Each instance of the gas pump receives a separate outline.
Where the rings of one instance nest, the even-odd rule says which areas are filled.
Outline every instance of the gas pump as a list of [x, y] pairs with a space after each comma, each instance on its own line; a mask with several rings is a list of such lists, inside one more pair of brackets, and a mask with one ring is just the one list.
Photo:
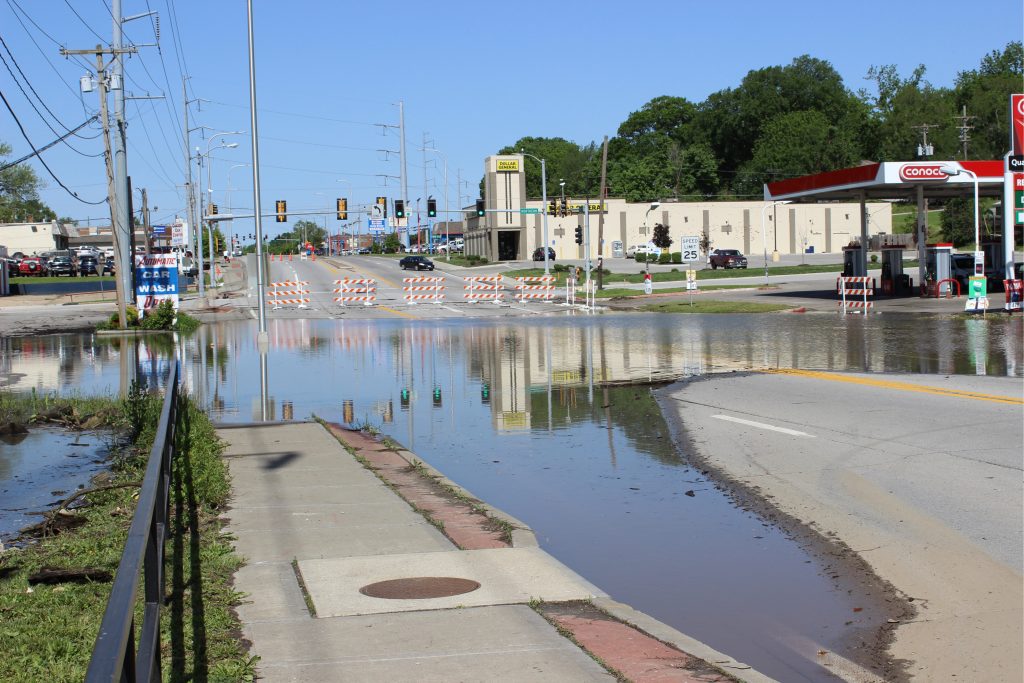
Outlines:
[[927, 282], [933, 286], [937, 283], [942, 283], [933, 293], [928, 287], [924, 291], [924, 295], [944, 296], [949, 293], [950, 283], [945, 281], [951, 277], [951, 260], [953, 245], [948, 242], [926, 246], [925, 255], [926, 259], [925, 266]]
[[867, 275], [866, 270], [866, 257], [863, 245], [857, 244], [847, 246], [843, 247], [844, 267], [842, 275], [845, 277], [863, 277]]
[[910, 277], [903, 270], [903, 246], [884, 246], [881, 248], [882, 266], [881, 283], [883, 294], [899, 296], [911, 294], [912, 284]]

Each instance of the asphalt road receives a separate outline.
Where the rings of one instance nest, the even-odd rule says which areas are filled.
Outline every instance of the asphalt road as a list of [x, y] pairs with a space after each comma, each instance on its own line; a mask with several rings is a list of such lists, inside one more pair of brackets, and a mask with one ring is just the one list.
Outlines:
[[1023, 384], [1018, 377], [870, 375], [793, 371], [784, 373], [718, 377], [690, 383], [665, 396], [674, 407], [699, 459], [742, 491], [754, 492], [776, 508], [852, 549], [901, 595], [914, 598], [915, 619], [897, 628], [892, 656], [912, 662], [907, 672], [924, 680], [1017, 680], [1022, 670], [1022, 469], [1024, 434]]

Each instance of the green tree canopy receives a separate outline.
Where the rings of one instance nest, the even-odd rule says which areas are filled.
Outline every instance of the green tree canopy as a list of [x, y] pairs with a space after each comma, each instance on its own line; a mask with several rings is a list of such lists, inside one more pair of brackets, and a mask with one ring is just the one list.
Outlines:
[[[32, 168], [25, 162], [0, 170], [0, 222], [11, 222], [50, 221], [56, 219], [56, 213], [40, 201], [38, 190], [44, 186]], [[0, 141], [0, 166], [5, 165], [5, 160], [13, 152], [11, 146]]]
[[1024, 75], [1024, 48], [1021, 41], [1010, 42], [1003, 51], [995, 50], [982, 58], [979, 69], [959, 72], [955, 85], [955, 115], [960, 115], [965, 107], [968, 115], [972, 117], [968, 154], [970, 158], [999, 159], [1008, 150], [1009, 136], [1009, 94], [1022, 92], [1022, 79]]

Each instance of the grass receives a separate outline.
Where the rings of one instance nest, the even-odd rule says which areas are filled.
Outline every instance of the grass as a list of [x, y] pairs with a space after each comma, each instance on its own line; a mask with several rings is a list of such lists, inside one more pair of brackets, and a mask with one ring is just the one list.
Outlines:
[[[636, 296], [643, 296], [643, 290], [622, 288], [606, 288], [596, 292], [596, 298], [612, 298]], [[750, 289], [759, 288], [759, 285], [707, 285], [699, 287], [699, 291], [710, 291], [740, 289]], [[674, 293], [683, 293], [687, 292], [686, 287], [680, 288], [661, 288], [655, 291], [659, 294]]]
[[[216, 510], [225, 502], [230, 489], [225, 466], [219, 456], [222, 448], [208, 419], [187, 397], [183, 397], [179, 450], [173, 469], [171, 497], [172, 518], [167, 549], [167, 596], [162, 620], [163, 666], [165, 680], [252, 680], [255, 662], [244, 651], [235, 635], [240, 625], [230, 609], [240, 600], [231, 587], [231, 578], [240, 563], [220, 528]], [[27, 576], [42, 567], [73, 568], [96, 567], [115, 573], [136, 502], [137, 489], [131, 487], [87, 493], [87, 504], [75, 512], [87, 521], [76, 530], [46, 537], [22, 549], [0, 554], [0, 671], [0, 681], [82, 681], [109, 594], [110, 582], [29, 586]], [[141, 481], [154, 435], [162, 399], [134, 391], [126, 401], [88, 400], [88, 407], [105, 405], [111, 415], [108, 425], [125, 431], [132, 422], [141, 426], [130, 446], [113, 463], [111, 471], [104, 475], [106, 485]], [[4, 396], [0, 403], [5, 410], [25, 412], [39, 408], [41, 398]], [[43, 399], [42, 406], [63, 399]], [[137, 625], [141, 620], [141, 603], [137, 610]]]
[[774, 312], [791, 309], [790, 305], [752, 302], [726, 301], [695, 299], [691, 305], [685, 301], [643, 305], [640, 310], [663, 313], [705, 313], [709, 314], [728, 313], [759, 313]]

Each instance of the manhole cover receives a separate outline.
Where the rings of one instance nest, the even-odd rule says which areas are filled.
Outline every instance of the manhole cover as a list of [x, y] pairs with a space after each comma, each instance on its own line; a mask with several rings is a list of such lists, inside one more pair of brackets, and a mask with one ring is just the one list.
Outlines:
[[478, 582], [462, 578], [444, 577], [415, 577], [399, 579], [387, 580], [367, 585], [359, 589], [359, 593], [372, 597], [387, 599], [424, 599], [446, 597], [468, 593], [480, 587]]

